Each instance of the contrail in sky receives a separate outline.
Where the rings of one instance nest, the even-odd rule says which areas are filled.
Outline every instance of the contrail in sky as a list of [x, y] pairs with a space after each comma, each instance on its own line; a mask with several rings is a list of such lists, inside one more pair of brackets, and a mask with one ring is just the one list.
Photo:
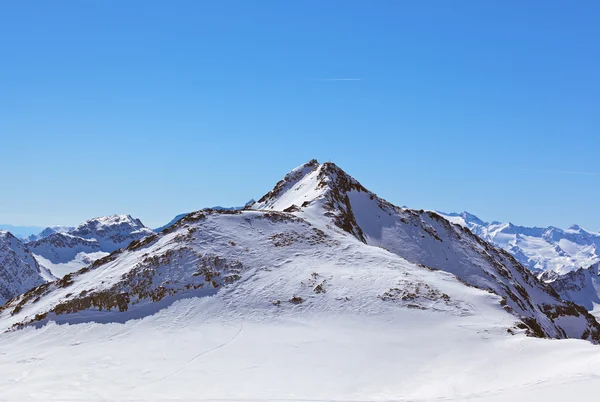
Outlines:
[[587, 172], [575, 171], [557, 170], [535, 169], [520, 169], [518, 170], [525, 171], [535, 172], [546, 173], [557, 173], [562, 174], [581, 175], [596, 176], [600, 176], [600, 172]]
[[362, 81], [362, 78], [322, 78], [320, 79], [311, 79], [314, 81]]

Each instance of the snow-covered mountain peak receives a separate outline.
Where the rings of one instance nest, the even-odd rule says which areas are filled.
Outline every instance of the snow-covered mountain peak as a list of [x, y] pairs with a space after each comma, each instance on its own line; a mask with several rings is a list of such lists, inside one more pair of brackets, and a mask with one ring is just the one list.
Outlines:
[[321, 166], [317, 160], [313, 159], [289, 172], [285, 177], [276, 184], [274, 188], [262, 197], [256, 202], [247, 205], [246, 209], [267, 209], [282, 210], [294, 205], [295, 202], [304, 202], [307, 197], [312, 199], [322, 193], [322, 191], [317, 191], [316, 185], [318, 172]]
[[42, 284], [47, 280], [51, 280], [55, 279], [50, 273], [40, 267], [25, 245], [16, 237], [7, 231], [0, 231], [0, 303], [4, 303], [9, 299], [35, 286]]
[[88, 220], [70, 231], [54, 233], [42, 239], [27, 243], [28, 247], [34, 254], [41, 265], [49, 269], [59, 277], [77, 270], [118, 249], [128, 245], [133, 241], [155, 233], [150, 229], [145, 227], [141, 221], [128, 215], [109, 215]]
[[577, 234], [585, 236], [600, 236], [600, 233], [589, 230], [586, 229], [577, 224], [573, 224], [563, 232], [571, 234]]
[[600, 312], [600, 278], [599, 274], [600, 268], [600, 263], [597, 263], [587, 268], [581, 268], [575, 271], [569, 272], [563, 275], [558, 275], [550, 273], [545, 273], [543, 278], [550, 281], [553, 288], [560, 294], [563, 299], [572, 301], [583, 306], [597, 316]]
[[355, 220], [349, 196], [361, 198], [366, 196], [370, 201], [375, 200], [377, 205], [387, 203], [370, 192], [355, 179], [332, 162], [320, 163], [314, 159], [296, 168], [286, 175], [270, 192], [266, 194], [257, 202], [248, 206], [247, 209], [262, 210], [274, 210], [286, 212], [300, 213], [318, 218], [312, 222], [319, 224], [319, 217], [327, 216], [327, 221], [332, 223], [339, 228], [353, 235], [364, 242], [362, 230]]
[[88, 233], [95, 233], [104, 231], [117, 229], [121, 230], [134, 231], [147, 229], [139, 219], [135, 219], [128, 215], [110, 215], [108, 216], [98, 217], [88, 220], [77, 227], [71, 232], [75, 233], [79, 233], [79, 235], [83, 236]]
[[[380, 247], [413, 263], [451, 273], [472, 286], [491, 291], [505, 298], [508, 307], [531, 324], [539, 334], [554, 337], [573, 336], [568, 334], [569, 329], [561, 328], [556, 316], [569, 311], [587, 322], [595, 322], [586, 312], [565, 306], [556, 293], [517, 262], [511, 255], [488, 244], [470, 230], [464, 219], [478, 222], [482, 221], [470, 214], [455, 216], [451, 221], [463, 223], [456, 226], [435, 212], [402, 208], [395, 206], [371, 192], [333, 163], [320, 164], [314, 160], [288, 173], [275, 187], [250, 208], [258, 210], [275, 210], [292, 213], [318, 227], [337, 230], [351, 235], [359, 241], [368, 245]], [[507, 225], [501, 225], [495, 230], [500, 230]], [[516, 231], [514, 226], [509, 230]], [[480, 226], [472, 223], [473, 227]]]
[[[467, 218], [467, 214], [445, 213], [439, 213], [452, 222], [467, 228], [483, 239], [509, 252], [524, 266], [537, 273], [552, 271], [558, 274], [562, 274], [592, 265], [600, 260], [600, 234], [588, 231], [578, 225], [574, 225], [564, 230], [555, 226], [541, 227], [530, 227], [515, 225], [511, 223], [501, 223], [496, 221], [489, 223], [477, 218]], [[555, 276], [546, 274], [546, 279]]]
[[474, 215], [466, 211], [464, 211], [457, 215], [463, 218], [465, 222], [470, 222], [480, 224], [486, 224], [481, 219]]
[[336, 197], [354, 189], [360, 191], [367, 190], [357, 181], [332, 162], [319, 163], [315, 158], [289, 172], [275, 187], [256, 202], [247, 206], [248, 209], [294, 211], [306, 207], [315, 200], [332, 195]]
[[130, 237], [133, 235], [137, 238], [152, 234], [154, 232], [145, 226], [139, 219], [135, 219], [128, 215], [111, 215], [109, 216], [99, 217], [88, 220], [68, 233], [85, 239], [96, 239], [102, 248], [109, 252], [111, 252], [130, 243], [133, 239]]
[[56, 225], [58, 226], [51, 226], [46, 228], [37, 234], [33, 234], [22, 239], [26, 243], [43, 239], [55, 233], [66, 233], [75, 229], [74, 227]]

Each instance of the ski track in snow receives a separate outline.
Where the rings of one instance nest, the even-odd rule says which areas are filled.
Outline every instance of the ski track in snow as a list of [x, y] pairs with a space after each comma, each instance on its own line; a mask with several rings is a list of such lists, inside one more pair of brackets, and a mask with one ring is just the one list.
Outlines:
[[144, 384], [142, 384], [126, 389], [125, 392], [154, 383], [162, 381], [177, 374], [183, 370], [195, 360], [200, 357], [207, 354], [226, 346], [237, 338], [241, 333], [243, 329], [243, 324], [241, 324], [239, 329], [237, 333], [230, 339], [224, 343], [208, 350], [199, 353], [193, 357], [189, 360], [177, 370], [165, 376], [149, 382]]

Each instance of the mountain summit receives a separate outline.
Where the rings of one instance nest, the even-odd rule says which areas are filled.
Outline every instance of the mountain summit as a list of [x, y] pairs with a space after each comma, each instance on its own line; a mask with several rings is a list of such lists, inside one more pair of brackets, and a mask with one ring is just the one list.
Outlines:
[[[568, 326], [562, 327], [560, 321], [569, 321], [573, 317], [580, 317], [591, 324], [596, 330], [600, 328], [592, 316], [576, 304], [562, 301], [554, 289], [540, 281], [510, 254], [484, 241], [463, 226], [454, 224], [435, 212], [396, 207], [367, 189], [333, 163], [319, 163], [314, 159], [287, 174], [273, 189], [249, 208], [259, 210], [275, 210], [294, 213], [314, 224], [329, 220], [334, 226], [350, 234], [363, 243], [383, 248], [419, 265], [452, 273], [471, 286], [490, 291], [503, 297], [508, 308], [529, 323], [532, 331], [551, 337], [580, 337]], [[476, 217], [464, 214], [473, 221], [479, 221]]]
[[33, 256], [22, 242], [9, 232], [5, 231], [0, 231], [0, 303], [3, 303], [12, 298], [36, 286], [43, 284], [48, 280], [52, 280], [56, 279], [48, 272], [39, 266]]

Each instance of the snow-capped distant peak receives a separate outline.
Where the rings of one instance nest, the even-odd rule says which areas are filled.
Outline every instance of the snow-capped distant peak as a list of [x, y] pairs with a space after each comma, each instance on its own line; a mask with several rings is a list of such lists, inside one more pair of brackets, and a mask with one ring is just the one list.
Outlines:
[[127, 225], [131, 227], [138, 228], [143, 228], [145, 227], [139, 219], [135, 219], [128, 215], [115, 215], [106, 216], [93, 218], [88, 220], [77, 227], [75, 231], [85, 227], [92, 228], [101, 229], [106, 227], [110, 227]]
[[486, 223], [475, 215], [472, 214], [466, 211], [463, 211], [460, 215], [467, 223], [486, 224]]
[[66, 233], [74, 229], [74, 227], [66, 226], [50, 226], [41, 231], [39, 234], [35, 234], [22, 238], [26, 243], [45, 238], [55, 233]]
[[9, 232], [5, 231], [0, 231], [0, 305], [9, 299], [35, 286], [40, 285], [46, 281], [56, 279], [50, 274], [41, 268], [27, 248], [21, 241]]
[[[580, 225], [573, 225], [565, 230], [553, 226], [543, 227], [530, 227], [515, 225], [511, 223], [501, 223], [496, 221], [488, 223], [468, 213], [464, 212], [460, 214], [452, 213], [439, 213], [447, 219], [469, 229], [484, 240], [488, 241], [512, 254], [521, 264], [535, 272], [541, 272], [552, 271], [558, 274], [562, 274], [592, 265], [600, 260], [600, 234], [585, 230]], [[554, 276], [546, 274], [546, 278]]]
[[59, 276], [75, 271], [118, 249], [128, 245], [133, 241], [155, 233], [139, 220], [128, 215], [111, 215], [91, 219], [68, 231], [56, 232], [44, 238], [28, 243], [28, 247], [34, 254], [40, 264]]

